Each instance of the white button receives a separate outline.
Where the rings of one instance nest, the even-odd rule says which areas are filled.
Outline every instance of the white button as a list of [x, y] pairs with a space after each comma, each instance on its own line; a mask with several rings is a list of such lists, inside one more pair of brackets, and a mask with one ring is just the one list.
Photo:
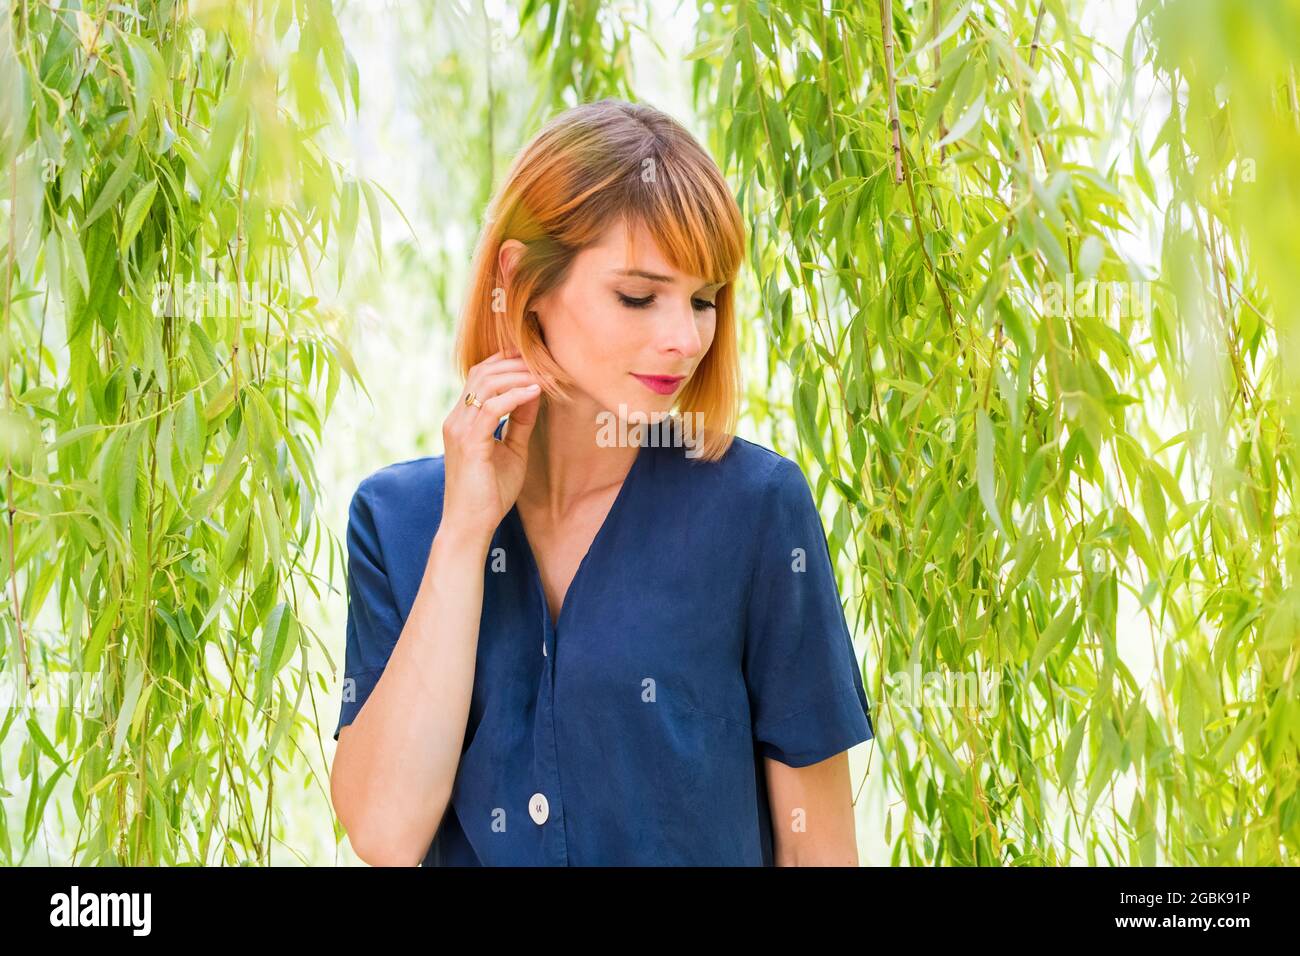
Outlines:
[[532, 818], [539, 826], [547, 820], [549, 812], [549, 806], [546, 796], [542, 793], [538, 792], [531, 797], [529, 803], [529, 811]]

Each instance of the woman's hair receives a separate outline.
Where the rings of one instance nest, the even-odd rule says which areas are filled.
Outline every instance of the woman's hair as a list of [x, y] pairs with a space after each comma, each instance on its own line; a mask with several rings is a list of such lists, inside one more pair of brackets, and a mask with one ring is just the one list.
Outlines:
[[[488, 209], [474, 256], [456, 341], [457, 362], [464, 378], [474, 365], [513, 342], [547, 394], [564, 398], [572, 382], [550, 355], [530, 304], [564, 282], [575, 253], [594, 243], [621, 218], [630, 233], [638, 222], [644, 225], [674, 269], [724, 284], [716, 294], [716, 330], [712, 343], [678, 397], [674, 409], [702, 423], [704, 438], [700, 457], [714, 461], [725, 453], [734, 436], [740, 392], [738, 347], [734, 316], [734, 282], [743, 259], [745, 238], [739, 207], [714, 161], [679, 122], [653, 107], [608, 98], [571, 108], [552, 118], [517, 155]], [[499, 247], [510, 238], [526, 243], [507, 287], [499, 268]]]

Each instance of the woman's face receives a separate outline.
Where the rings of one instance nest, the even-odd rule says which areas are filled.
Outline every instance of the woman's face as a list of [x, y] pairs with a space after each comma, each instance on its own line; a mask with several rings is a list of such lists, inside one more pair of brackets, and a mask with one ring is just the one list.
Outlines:
[[716, 323], [715, 296], [722, 283], [707, 284], [702, 278], [676, 271], [667, 263], [647, 229], [638, 223], [628, 252], [627, 226], [619, 220], [598, 243], [577, 253], [564, 283], [534, 303], [544, 338], [553, 358], [575, 382], [578, 402], [587, 397], [597, 408], [620, 414], [642, 412], [653, 420], [670, 409], [713, 342]]

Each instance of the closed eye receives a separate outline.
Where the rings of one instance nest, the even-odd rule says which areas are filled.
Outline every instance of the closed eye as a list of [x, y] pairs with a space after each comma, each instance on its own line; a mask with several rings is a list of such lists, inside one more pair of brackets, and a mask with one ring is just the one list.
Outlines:
[[[649, 307], [655, 299], [654, 294], [643, 298], [632, 298], [621, 293], [617, 293], [620, 300], [625, 307], [640, 309]], [[691, 301], [696, 311], [705, 311], [716, 307], [715, 303], [696, 298]]]

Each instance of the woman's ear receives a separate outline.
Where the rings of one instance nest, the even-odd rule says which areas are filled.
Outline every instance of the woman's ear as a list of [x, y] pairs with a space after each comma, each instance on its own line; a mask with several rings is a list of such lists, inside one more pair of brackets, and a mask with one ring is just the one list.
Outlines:
[[505, 283], [508, 284], [520, 257], [526, 249], [526, 245], [517, 239], [506, 239], [500, 246], [498, 254], [498, 263], [499, 269]]

